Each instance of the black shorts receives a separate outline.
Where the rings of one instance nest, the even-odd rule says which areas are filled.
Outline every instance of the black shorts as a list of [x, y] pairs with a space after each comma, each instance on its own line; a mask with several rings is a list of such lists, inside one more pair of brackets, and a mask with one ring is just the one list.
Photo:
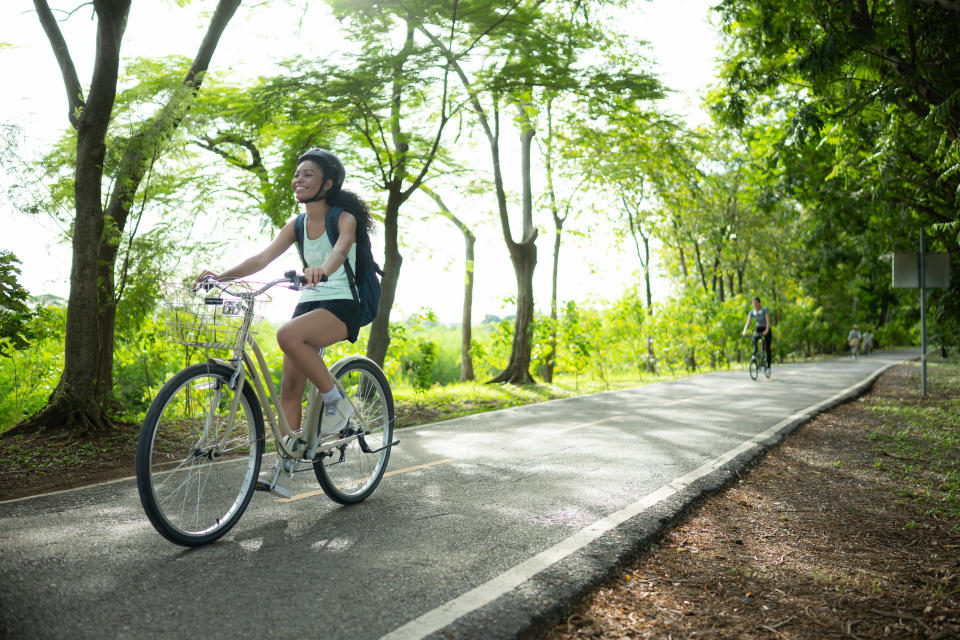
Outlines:
[[360, 305], [354, 301], [349, 299], [339, 299], [335, 300], [313, 301], [298, 303], [293, 313], [292, 318], [320, 309], [327, 310], [344, 323], [347, 329], [347, 339], [352, 343], [357, 342], [360, 326]]

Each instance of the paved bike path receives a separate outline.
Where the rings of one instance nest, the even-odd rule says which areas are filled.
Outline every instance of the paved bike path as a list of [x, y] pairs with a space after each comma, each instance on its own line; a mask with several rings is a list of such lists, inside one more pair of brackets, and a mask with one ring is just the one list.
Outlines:
[[555, 616], [569, 600], [599, 582], [615, 564], [642, 550], [691, 500], [722, 483], [805, 418], [863, 390], [884, 368], [919, 355], [919, 350], [901, 350], [853, 360], [849, 358], [775, 367], [773, 378], [751, 381], [745, 371], [712, 373], [654, 385], [504, 410], [401, 431], [388, 476], [370, 499], [352, 508], [339, 507], [320, 494], [311, 472], [294, 477], [294, 499], [284, 502], [259, 492], [235, 528], [221, 542], [191, 551], [168, 543], [155, 532], [142, 513], [133, 480], [0, 504], [0, 638], [163, 638], [182, 634], [209, 638], [322, 636], [326, 638], [511, 638]]

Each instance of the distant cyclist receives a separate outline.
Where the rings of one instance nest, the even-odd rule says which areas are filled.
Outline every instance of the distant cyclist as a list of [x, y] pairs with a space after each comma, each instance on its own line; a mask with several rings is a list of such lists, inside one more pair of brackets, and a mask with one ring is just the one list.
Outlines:
[[772, 361], [771, 347], [772, 343], [771, 322], [769, 309], [763, 306], [759, 297], [753, 297], [753, 309], [749, 312], [747, 320], [742, 332], [744, 336], [748, 336], [748, 331], [751, 321], [755, 321], [755, 329], [753, 337], [753, 347], [755, 352], [757, 349], [757, 342], [762, 336], [767, 366], [764, 372], [766, 376], [770, 377], [770, 365]]

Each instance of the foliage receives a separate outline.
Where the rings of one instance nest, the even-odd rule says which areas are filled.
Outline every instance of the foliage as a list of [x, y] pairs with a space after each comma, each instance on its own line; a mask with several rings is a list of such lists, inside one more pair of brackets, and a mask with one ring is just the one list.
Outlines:
[[66, 322], [66, 310], [59, 307], [47, 307], [30, 319], [24, 329], [31, 337], [30, 348], [11, 352], [5, 357], [0, 359], [0, 387], [3, 391], [0, 401], [0, 432], [14, 425], [43, 407], [56, 385], [62, 370], [63, 360], [63, 339]]
[[28, 326], [31, 319], [35, 314], [27, 305], [28, 293], [19, 282], [20, 271], [18, 267], [20, 262], [14, 254], [6, 251], [0, 251], [0, 356], [9, 356], [11, 348], [15, 350], [23, 350], [29, 346], [29, 337]]
[[[889, 266], [879, 258], [891, 251], [916, 251], [921, 228], [931, 237], [927, 250], [956, 252], [960, 245], [960, 222], [956, 207], [960, 193], [960, 79], [960, 60], [955, 53], [959, 32], [957, 7], [950, 3], [918, 2], [831, 3], [820, 0], [804, 0], [787, 5], [771, 1], [723, 0], [718, 7], [729, 44], [722, 74], [726, 83], [715, 91], [710, 102], [719, 121], [743, 131], [765, 130], [769, 141], [762, 155], [779, 176], [775, 193], [792, 201], [801, 224], [797, 235], [810, 250], [798, 263], [798, 277], [828, 313], [881, 328], [896, 311], [904, 294], [889, 288]], [[940, 319], [941, 340], [960, 345], [957, 308], [951, 306], [960, 285], [955, 279], [951, 292], [934, 300], [933, 315]]]

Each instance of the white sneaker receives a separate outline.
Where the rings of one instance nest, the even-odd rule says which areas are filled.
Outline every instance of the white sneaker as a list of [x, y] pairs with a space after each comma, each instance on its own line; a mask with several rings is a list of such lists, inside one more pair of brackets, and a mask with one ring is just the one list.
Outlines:
[[278, 459], [273, 470], [262, 472], [259, 477], [257, 483], [258, 487], [268, 491], [272, 494], [279, 497], [288, 499], [292, 497], [292, 476]]
[[765, 375], [766, 377], [770, 377], [771, 375], [771, 370], [769, 367], [765, 369]]
[[292, 453], [298, 458], [302, 456], [302, 451], [307, 448], [307, 443], [301, 436], [303, 435], [301, 431], [297, 431], [295, 436], [286, 435], [282, 437], [283, 444], [288, 451]]
[[323, 413], [320, 426], [320, 436], [326, 436], [336, 434], [344, 428], [354, 413], [354, 409], [349, 399], [342, 396], [337, 402], [324, 405]]

